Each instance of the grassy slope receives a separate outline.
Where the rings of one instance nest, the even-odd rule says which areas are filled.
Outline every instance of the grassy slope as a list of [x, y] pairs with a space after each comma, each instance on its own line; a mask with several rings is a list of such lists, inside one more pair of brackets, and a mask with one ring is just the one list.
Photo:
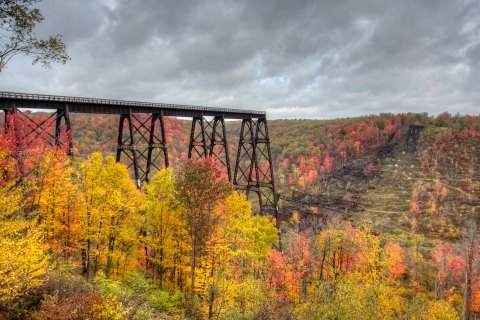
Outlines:
[[[349, 219], [354, 225], [368, 228], [381, 235], [383, 239], [390, 241], [398, 241], [409, 248], [418, 245], [426, 251], [446, 240], [439, 239], [436, 233], [413, 227], [411, 221], [411, 207], [412, 193], [417, 185], [423, 182], [424, 177], [421, 172], [419, 156], [426, 145], [421, 137], [416, 151], [412, 152], [403, 144], [398, 145], [392, 154], [384, 160], [381, 172], [373, 179], [369, 183], [367, 191], [362, 197], [362, 205], [360, 209], [352, 214]], [[431, 134], [439, 128], [428, 127], [423, 134]]]

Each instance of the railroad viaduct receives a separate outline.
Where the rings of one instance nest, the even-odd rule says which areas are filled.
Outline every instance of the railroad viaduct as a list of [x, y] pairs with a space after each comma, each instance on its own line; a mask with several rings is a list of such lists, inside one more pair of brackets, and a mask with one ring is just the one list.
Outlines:
[[[104, 114], [115, 114], [119, 115], [118, 136], [116, 151], [116, 160], [120, 161], [122, 157], [131, 171], [138, 187], [144, 182], [148, 182], [152, 172], [169, 166], [168, 147], [164, 121], [165, 117], [175, 117], [192, 118], [188, 154], [188, 158], [213, 157], [225, 170], [227, 176], [237, 190], [245, 192], [248, 198], [252, 194], [258, 198], [261, 213], [268, 211], [278, 211], [271, 152], [266, 113], [262, 111], [171, 104], [118, 100], [36, 94], [5, 92], [0, 92], [0, 109], [4, 111], [5, 119], [4, 124], [7, 131], [10, 117], [14, 115], [21, 116], [25, 124], [22, 138], [32, 135], [34, 139], [40, 137], [42, 133], [54, 126], [56, 134], [49, 134], [53, 145], [67, 144], [69, 154], [73, 155], [72, 127], [70, 120], [70, 113], [80, 113], [97, 115]], [[236, 158], [232, 177], [228, 146], [225, 119], [233, 119], [242, 121]], [[53, 111], [48, 118], [40, 121], [31, 118], [21, 109], [37, 109]], [[65, 136], [61, 134], [62, 131], [70, 133]]]

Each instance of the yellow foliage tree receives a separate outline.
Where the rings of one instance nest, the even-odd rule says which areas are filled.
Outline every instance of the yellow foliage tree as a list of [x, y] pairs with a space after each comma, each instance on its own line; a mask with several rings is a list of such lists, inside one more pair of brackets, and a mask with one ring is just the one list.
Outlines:
[[151, 270], [153, 279], [158, 279], [161, 288], [165, 283], [169, 288], [178, 289], [180, 279], [182, 274], [186, 275], [189, 263], [188, 252], [189, 248], [187, 242], [188, 236], [184, 222], [180, 219], [179, 210], [179, 204], [176, 198], [176, 193], [174, 187], [174, 176], [171, 169], [167, 168], [157, 173], [152, 179], [151, 183], [145, 187], [146, 196], [145, 209], [145, 219], [143, 244], [146, 257], [146, 267]]
[[50, 169], [43, 178], [43, 185], [40, 193], [38, 202], [39, 224], [50, 250], [54, 253], [58, 264], [61, 257], [65, 261], [70, 257], [75, 255], [80, 249], [79, 239], [81, 238], [82, 234], [79, 218], [84, 207], [83, 198], [81, 192], [78, 187], [78, 172], [70, 165], [69, 161], [56, 159], [56, 154], [52, 153], [45, 158], [45, 165], [50, 167]]
[[221, 219], [210, 242], [208, 254], [204, 258], [201, 278], [206, 311], [209, 319], [220, 318], [225, 311], [232, 308], [240, 308], [245, 305], [244, 297], [241, 293], [245, 288], [244, 280], [248, 278], [252, 285], [256, 283], [252, 277], [253, 273], [261, 267], [273, 245], [278, 242], [278, 232], [272, 222], [265, 216], [252, 216], [250, 203], [244, 195], [234, 192], [225, 199], [225, 203], [220, 213]]
[[16, 162], [6, 148], [1, 144], [6, 142], [5, 137], [0, 135], [0, 238], [0, 305], [8, 304], [10, 302], [15, 301], [23, 295], [28, 294], [29, 290], [40, 285], [44, 281], [44, 276], [47, 271], [48, 263], [41, 241], [41, 233], [36, 230], [33, 222], [26, 220], [23, 214], [21, 200], [26, 189], [17, 185], [18, 180], [14, 173], [15, 171]]
[[112, 275], [116, 277], [123, 276], [129, 269], [136, 258], [139, 241], [138, 233], [142, 220], [139, 210], [143, 205], [143, 196], [129, 176], [128, 170], [124, 165], [117, 163], [113, 157], [109, 156], [104, 160], [100, 153], [94, 153], [82, 164], [81, 189], [84, 196], [85, 209], [81, 216], [82, 226], [84, 231], [83, 244], [83, 264], [84, 272], [90, 280], [100, 268], [104, 268], [107, 278]]
[[7, 219], [3, 218], [0, 223], [0, 303], [5, 303], [16, 299], [28, 293], [30, 289], [38, 286], [43, 282], [48, 266], [48, 262], [47, 257], [44, 252], [41, 240], [41, 233], [36, 230], [33, 224], [20, 219]]

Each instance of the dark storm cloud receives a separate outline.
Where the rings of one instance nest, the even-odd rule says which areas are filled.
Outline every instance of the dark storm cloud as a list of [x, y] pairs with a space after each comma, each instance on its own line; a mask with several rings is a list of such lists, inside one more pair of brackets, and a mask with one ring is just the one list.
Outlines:
[[478, 114], [480, 109], [480, 6], [477, 0], [370, 1], [366, 0], [336, 1], [153, 1], [80, 1], [45, 0], [39, 5], [46, 19], [38, 30], [39, 35], [62, 33], [72, 59], [67, 65], [56, 65], [46, 70], [29, 64], [29, 59], [17, 57], [0, 76], [0, 87], [4, 90], [119, 98], [167, 102], [266, 109], [272, 117], [323, 118], [385, 112], [425, 111], [435, 113], [444, 111]]

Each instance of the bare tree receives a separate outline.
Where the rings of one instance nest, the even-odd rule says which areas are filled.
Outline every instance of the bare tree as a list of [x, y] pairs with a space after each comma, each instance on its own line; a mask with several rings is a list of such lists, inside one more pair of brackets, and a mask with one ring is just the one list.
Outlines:
[[0, 3], [0, 72], [4, 69], [7, 63], [16, 55], [21, 54], [33, 57], [32, 64], [41, 63], [44, 67], [49, 66], [51, 62], [66, 63], [69, 59], [65, 45], [61, 39], [61, 35], [50, 36], [46, 39], [37, 39], [34, 30], [37, 24], [44, 20], [44, 19], [39, 9], [32, 6], [40, 1], [38, 0], [2, 0]]

